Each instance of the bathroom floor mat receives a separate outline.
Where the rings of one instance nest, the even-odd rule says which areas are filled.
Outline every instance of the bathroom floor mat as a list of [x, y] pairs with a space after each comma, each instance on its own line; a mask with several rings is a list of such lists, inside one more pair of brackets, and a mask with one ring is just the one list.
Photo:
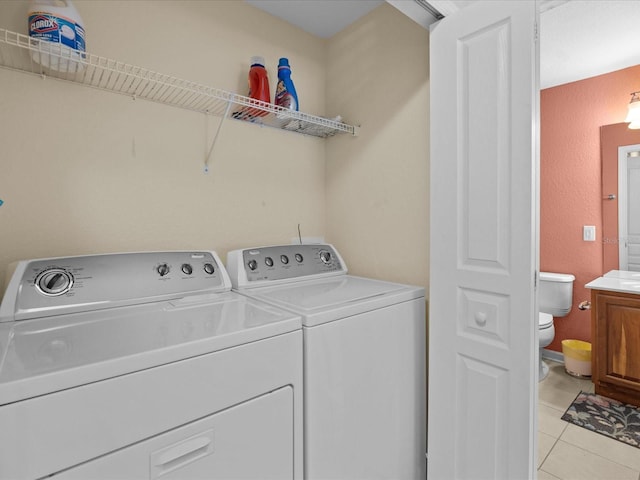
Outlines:
[[640, 408], [630, 405], [592, 393], [580, 392], [561, 418], [568, 422], [592, 431], [612, 438], [640, 449]]

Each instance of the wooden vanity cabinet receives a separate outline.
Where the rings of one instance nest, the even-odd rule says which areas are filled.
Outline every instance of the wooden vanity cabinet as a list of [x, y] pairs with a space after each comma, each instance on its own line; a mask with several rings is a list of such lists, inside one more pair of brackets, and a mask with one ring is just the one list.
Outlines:
[[640, 295], [602, 290], [592, 290], [592, 326], [592, 380], [595, 385], [595, 393], [634, 405], [640, 406]]

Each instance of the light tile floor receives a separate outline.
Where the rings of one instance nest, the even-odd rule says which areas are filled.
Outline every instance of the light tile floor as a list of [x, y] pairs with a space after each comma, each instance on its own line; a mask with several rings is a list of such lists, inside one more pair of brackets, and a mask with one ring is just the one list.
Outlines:
[[547, 360], [550, 370], [548, 377], [539, 383], [538, 424], [539, 435], [538, 448], [538, 479], [543, 480], [557, 479], [566, 480], [626, 480], [640, 480], [640, 448], [633, 447], [561, 420], [563, 414], [580, 391], [593, 392], [594, 386], [590, 380], [574, 378], [565, 373], [563, 364]]

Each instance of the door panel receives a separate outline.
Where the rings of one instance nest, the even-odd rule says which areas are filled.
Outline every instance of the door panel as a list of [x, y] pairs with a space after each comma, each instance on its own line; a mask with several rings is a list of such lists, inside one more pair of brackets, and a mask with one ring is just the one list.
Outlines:
[[431, 232], [428, 478], [533, 478], [536, 467], [537, 329], [536, 282], [537, 260], [537, 112], [538, 106], [537, 69], [538, 56], [535, 38], [536, 10], [535, 2], [478, 2], [437, 23], [431, 31]]
[[[459, 39], [457, 48], [459, 74], [462, 88], [459, 117], [460, 136], [461, 184], [458, 218], [463, 222], [462, 249], [459, 255], [463, 262], [463, 269], [473, 271], [480, 267], [501, 271], [508, 267], [509, 204], [500, 200], [509, 197], [509, 136], [500, 134], [509, 126], [504, 123], [509, 121], [509, 73], [505, 66], [505, 55], [504, 46], [509, 36], [510, 23], [502, 21]], [[478, 122], [484, 123], [483, 128], [477, 128]]]

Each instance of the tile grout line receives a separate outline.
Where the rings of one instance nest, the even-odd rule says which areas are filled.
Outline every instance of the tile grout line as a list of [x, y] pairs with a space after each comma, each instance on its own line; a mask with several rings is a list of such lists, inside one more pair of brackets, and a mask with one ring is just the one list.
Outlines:
[[[555, 478], [553, 479], [563, 480], [565, 480], [547, 471], [542, 469], [543, 468], [539, 468], [538, 471], [538, 472], [542, 471], [543, 472], [551, 477]], [[638, 480], [640, 480], [639, 478]]]
[[[565, 440], [558, 438], [558, 441], [561, 441], [566, 444], [574, 448], [581, 450], [591, 456], [597, 457], [611, 463], [621, 467], [625, 469], [633, 471], [637, 471], [636, 469], [630, 466], [620, 463], [600, 454], [587, 449], [581, 446], [577, 445]], [[556, 441], [546, 458], [545, 456], [545, 461], [548, 456], [553, 450], [557, 444]], [[612, 439], [614, 441], [618, 441], [613, 439]]]
[[[540, 466], [537, 470], [541, 470], [549, 456], [553, 451], [557, 444], [560, 440], [560, 436], [558, 436], [554, 441], [552, 446], [549, 450], [540, 464]], [[545, 472], [548, 473], [550, 472]]]

